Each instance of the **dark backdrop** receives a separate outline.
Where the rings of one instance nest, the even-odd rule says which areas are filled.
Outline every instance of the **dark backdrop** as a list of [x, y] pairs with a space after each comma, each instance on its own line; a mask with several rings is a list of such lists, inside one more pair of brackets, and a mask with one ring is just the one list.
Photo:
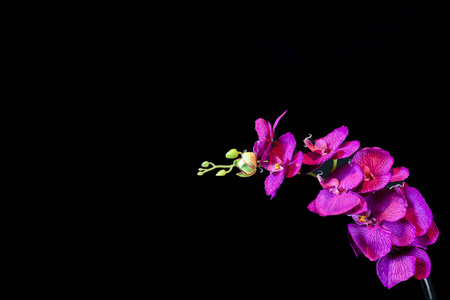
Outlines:
[[268, 173], [257, 174], [250, 178], [240, 178], [232, 174], [216, 178], [213, 171], [200, 177], [196, 176], [197, 169], [204, 160], [222, 164], [230, 162], [223, 155], [231, 148], [251, 150], [257, 137], [253, 122], [260, 117], [272, 122], [285, 110], [289, 110], [277, 128], [280, 133], [291, 132], [297, 140], [297, 149], [303, 149], [302, 140], [310, 133], [317, 139], [343, 124], [349, 128], [349, 140], [358, 139], [363, 147], [382, 147], [395, 158], [394, 166], [405, 166], [410, 170], [409, 185], [418, 188], [427, 200], [442, 234], [437, 243], [429, 247], [428, 253], [432, 261], [432, 280], [441, 299], [446, 292], [444, 266], [446, 178], [448, 94], [444, 86], [448, 65], [443, 39], [446, 31], [438, 8], [382, 7], [360, 8], [257, 8], [244, 12], [238, 7], [217, 7], [193, 7], [177, 9], [168, 23], [170, 31], [168, 52], [170, 56], [168, 68], [172, 84], [170, 89], [179, 112], [177, 144], [183, 161], [189, 160], [188, 168], [184, 162], [182, 173], [191, 175], [188, 189], [182, 188], [182, 196], [174, 197], [175, 234], [169, 239], [173, 245], [173, 276], [186, 293], [207, 298], [216, 298], [222, 295], [250, 297], [272, 296], [278, 299], [293, 297], [324, 299], [331, 296], [350, 298], [383, 299], [422, 299], [419, 281], [411, 279], [389, 290], [383, 287], [376, 274], [375, 263], [363, 257], [356, 258], [347, 240], [347, 224], [352, 220], [344, 216], [320, 217], [305, 209], [321, 188], [316, 180], [309, 176], [286, 179], [272, 201], [265, 195], [264, 180]]

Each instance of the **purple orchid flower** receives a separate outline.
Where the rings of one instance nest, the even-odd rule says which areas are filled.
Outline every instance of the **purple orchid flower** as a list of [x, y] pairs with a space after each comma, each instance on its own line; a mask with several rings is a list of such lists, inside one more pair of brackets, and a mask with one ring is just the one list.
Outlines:
[[425, 234], [416, 238], [409, 246], [401, 247], [393, 246], [391, 251], [377, 261], [377, 274], [383, 285], [389, 289], [399, 283], [413, 277], [420, 280], [428, 277], [431, 269], [431, 262], [429, 257], [425, 251], [428, 245], [435, 243], [439, 235], [439, 231], [434, 221], [431, 219], [431, 224]]
[[275, 122], [273, 128], [270, 123], [265, 121], [264, 119], [260, 118], [255, 121], [255, 129], [257, 132], [259, 140], [254, 143], [253, 152], [257, 155], [257, 159], [261, 159], [261, 161], [265, 160], [269, 154], [270, 149], [273, 141], [274, 135], [275, 130], [280, 120], [284, 115], [288, 111], [286, 110], [283, 114], [278, 117]]
[[363, 254], [372, 261], [384, 256], [391, 250], [392, 246], [405, 246], [409, 245], [414, 241], [416, 229], [413, 224], [404, 218], [407, 212], [406, 203], [404, 196], [398, 188], [392, 189], [385, 188], [374, 193], [369, 194], [365, 199], [368, 210], [361, 214], [352, 216], [357, 224], [348, 224], [350, 242], [354, 250], [356, 255]]
[[431, 268], [430, 258], [424, 250], [414, 246], [400, 247], [393, 246], [392, 251], [379, 259], [376, 266], [377, 270], [377, 274], [383, 285], [389, 289], [398, 283], [407, 280], [413, 276], [417, 279], [424, 279], [429, 276]]
[[350, 156], [359, 149], [360, 145], [359, 141], [350, 141], [342, 144], [348, 134], [348, 130], [346, 126], [341, 127], [336, 129], [324, 137], [316, 140], [314, 145], [307, 137], [304, 141], [305, 146], [309, 148], [312, 152], [304, 153], [303, 163], [309, 165], [321, 165], [326, 161], [330, 159], [338, 159], [345, 158]]
[[263, 167], [271, 172], [265, 181], [265, 186], [266, 194], [271, 197], [270, 199], [272, 200], [284, 179], [286, 177], [290, 178], [297, 174], [301, 168], [303, 156], [301, 151], [297, 152], [293, 158], [292, 157], [296, 145], [296, 141], [291, 133], [286, 133], [279, 138], [278, 140], [274, 142], [273, 148], [270, 153], [269, 161], [261, 161], [262, 168]]
[[329, 175], [324, 182], [320, 175], [318, 177], [320, 183], [324, 189], [320, 191], [316, 199], [309, 204], [308, 209], [313, 212], [317, 213], [321, 216], [338, 215], [343, 213], [352, 215], [367, 210], [367, 207], [364, 199], [359, 195], [351, 191], [359, 185], [363, 178], [363, 174], [360, 168], [357, 164], [346, 164], [329, 173]]
[[389, 182], [393, 182], [405, 180], [409, 175], [408, 169], [403, 167], [395, 168], [391, 169], [395, 159], [389, 154], [389, 152], [377, 147], [365, 148], [357, 152], [353, 158], [352, 161], [360, 166], [362, 171], [363, 171], [364, 177], [363, 181], [356, 191], [360, 193], [366, 193], [378, 190], [384, 188]]

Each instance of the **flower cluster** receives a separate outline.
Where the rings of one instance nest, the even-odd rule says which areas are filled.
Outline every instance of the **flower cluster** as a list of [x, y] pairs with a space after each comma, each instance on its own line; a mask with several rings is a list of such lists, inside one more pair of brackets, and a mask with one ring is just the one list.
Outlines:
[[434, 222], [431, 210], [418, 190], [403, 183], [388, 187], [388, 183], [403, 181], [409, 176], [409, 171], [404, 167], [392, 168], [394, 160], [387, 151], [375, 147], [362, 149], [355, 154], [352, 160], [330, 173], [325, 180], [318, 176], [319, 182], [323, 188], [315, 199], [308, 206], [309, 210], [322, 216], [345, 214], [353, 218], [354, 222], [348, 225], [348, 236], [352, 247], [356, 255], [363, 255], [372, 261], [377, 261], [377, 274], [384, 286], [390, 288], [400, 282], [408, 279], [413, 276], [417, 279], [424, 279], [429, 276], [431, 265], [430, 260], [426, 252], [427, 246], [435, 242], [439, 234], [438, 228]]
[[[439, 235], [439, 231], [433, 219], [432, 213], [424, 198], [416, 188], [408, 186], [404, 180], [410, 176], [406, 167], [393, 167], [394, 159], [387, 151], [377, 147], [360, 149], [360, 141], [346, 141], [348, 134], [348, 128], [343, 126], [334, 130], [324, 137], [311, 141], [311, 136], [303, 140], [305, 145], [311, 152], [296, 151], [296, 140], [290, 132], [285, 133], [275, 140], [275, 129], [287, 111], [277, 118], [273, 126], [261, 118], [254, 123], [258, 138], [253, 147], [253, 152], [240, 152], [235, 149], [230, 150], [225, 156], [230, 159], [235, 159], [232, 165], [218, 166], [208, 162], [203, 162], [202, 167], [214, 166], [209, 169], [199, 169], [198, 176], [218, 167], [230, 169], [220, 171], [215, 175], [223, 176], [236, 167], [242, 171], [236, 175], [247, 177], [254, 175], [258, 167], [263, 168], [270, 172], [264, 182], [266, 194], [273, 199], [285, 178], [308, 174], [317, 178], [322, 189], [317, 196], [307, 207], [312, 212], [324, 217], [332, 215], [347, 215], [353, 220], [348, 226], [348, 239], [356, 255], [363, 255], [372, 261], [377, 261], [376, 271], [383, 285], [389, 288], [412, 277], [423, 280], [429, 276], [431, 264], [426, 251], [428, 246], [434, 243]], [[334, 161], [331, 173], [325, 178], [310, 172], [318, 169], [329, 160]], [[348, 162], [337, 168], [337, 160], [348, 158]]]

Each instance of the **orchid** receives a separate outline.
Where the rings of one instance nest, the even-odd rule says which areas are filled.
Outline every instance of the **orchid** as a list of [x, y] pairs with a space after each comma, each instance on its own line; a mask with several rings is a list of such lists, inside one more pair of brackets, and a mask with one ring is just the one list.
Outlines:
[[377, 147], [370, 148], [365, 148], [357, 152], [351, 161], [358, 164], [363, 172], [364, 178], [362, 183], [358, 190], [361, 193], [366, 193], [378, 190], [386, 186], [390, 182], [401, 181], [405, 179], [409, 176], [409, 171], [403, 167], [391, 169], [394, 162], [394, 157], [390, 156], [389, 152]]
[[400, 282], [408, 279], [413, 276], [417, 279], [424, 279], [429, 276], [431, 268], [431, 262], [429, 257], [425, 251], [417, 247], [407, 246], [409, 247], [393, 247], [393, 250], [378, 260], [376, 266], [377, 274], [383, 285], [389, 289], [391, 288]]
[[257, 132], [259, 140], [254, 143], [253, 151], [256, 155], [258, 159], [265, 160], [269, 154], [270, 149], [273, 141], [275, 130], [281, 118], [286, 114], [287, 110], [283, 114], [278, 117], [275, 122], [273, 128], [270, 123], [265, 121], [264, 119], [260, 118], [255, 121], [255, 129]]
[[335, 215], [344, 213], [349, 214], [353, 214], [358, 211], [350, 211], [360, 204], [361, 208], [365, 207], [365, 200], [358, 194], [351, 191], [360, 184], [363, 178], [363, 174], [359, 166], [355, 164], [346, 164], [331, 172], [325, 181], [319, 175], [318, 178], [320, 183], [324, 189], [320, 191], [316, 199], [312, 201], [308, 207], [308, 209], [322, 216]]
[[336, 129], [324, 137], [316, 140], [314, 145], [308, 138], [304, 139], [305, 147], [309, 148], [313, 152], [309, 152], [304, 154], [303, 163], [309, 165], [319, 165], [330, 159], [337, 159], [346, 158], [352, 155], [360, 146], [359, 141], [350, 141], [342, 144], [346, 138], [348, 134], [348, 130], [346, 126], [341, 127]]
[[[376, 272], [382, 284], [389, 289], [399, 283], [412, 277], [426, 282], [431, 270], [431, 261], [426, 251], [428, 246], [436, 242], [439, 233], [430, 208], [422, 195], [416, 188], [408, 186], [404, 181], [410, 175], [407, 167], [393, 167], [394, 159], [389, 152], [378, 147], [367, 147], [358, 151], [360, 144], [357, 140], [345, 142], [349, 132], [346, 126], [339, 127], [320, 139], [310, 141], [311, 136], [304, 139], [305, 146], [312, 152], [304, 153], [296, 149], [296, 141], [292, 133], [288, 132], [281, 135], [278, 140], [274, 140], [276, 127], [286, 111], [276, 119], [273, 127], [261, 117], [255, 121], [255, 129], [259, 138], [253, 145], [253, 152], [230, 150], [224, 155], [228, 159], [234, 159], [231, 165], [217, 165], [207, 161], [203, 162], [197, 174], [202, 175], [217, 168], [222, 168], [215, 176], [223, 176], [231, 172], [235, 166], [242, 172], [235, 174], [244, 178], [256, 175], [258, 167], [261, 172], [270, 171], [264, 182], [265, 194], [273, 200], [285, 178], [291, 178], [297, 175], [310, 175], [318, 179], [321, 189], [307, 207], [310, 211], [324, 217], [332, 215], [347, 215], [353, 219], [347, 226], [350, 245], [357, 256], [363, 255], [372, 261], [376, 261]], [[320, 168], [327, 160], [334, 160], [330, 174], [324, 175]], [[337, 160], [354, 156], [338, 168]], [[308, 165], [302, 169], [302, 164]]]
[[416, 238], [409, 246], [401, 247], [393, 246], [391, 251], [377, 261], [376, 270], [377, 268], [377, 274], [384, 286], [389, 289], [397, 284], [410, 278], [413, 276], [417, 279], [426, 279], [430, 274], [431, 266], [431, 262], [429, 257], [425, 251], [428, 245], [435, 243], [439, 235], [439, 231], [433, 220], [431, 223], [426, 233], [421, 236]]
[[266, 194], [271, 197], [270, 199], [272, 200], [284, 179], [286, 177], [290, 178], [297, 174], [301, 167], [303, 156], [302, 152], [300, 151], [295, 154], [294, 159], [292, 156], [295, 149], [296, 141], [291, 133], [286, 133], [279, 138], [275, 143], [271, 152], [269, 161], [265, 161], [261, 163], [262, 167], [263, 167], [271, 172], [265, 181], [265, 186]]
[[413, 242], [415, 238], [415, 227], [408, 220], [404, 219], [407, 211], [404, 198], [398, 190], [393, 190], [386, 188], [365, 197], [367, 205], [367, 211], [358, 215], [352, 216], [357, 224], [349, 224], [348, 228], [350, 235], [350, 240], [356, 254], [360, 251], [368, 258], [373, 261], [387, 254], [391, 249], [392, 245], [399, 246], [406, 246]]

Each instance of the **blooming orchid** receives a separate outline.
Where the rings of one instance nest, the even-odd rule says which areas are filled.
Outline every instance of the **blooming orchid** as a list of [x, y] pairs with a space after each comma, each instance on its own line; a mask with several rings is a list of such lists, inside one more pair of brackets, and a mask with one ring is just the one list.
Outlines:
[[417, 279], [424, 279], [429, 276], [431, 268], [431, 262], [429, 257], [424, 250], [414, 246], [400, 247], [396, 247], [394, 246], [392, 251], [378, 260], [376, 266], [377, 274], [383, 285], [389, 289], [391, 288], [400, 282], [408, 279], [413, 276]]
[[[273, 199], [285, 178], [291, 178], [298, 174], [315, 176], [322, 188], [307, 207], [310, 211], [323, 217], [333, 215], [348, 215], [354, 220], [347, 226], [349, 243], [357, 256], [363, 255], [372, 261], [376, 261], [376, 272], [382, 284], [389, 289], [399, 283], [412, 277], [425, 281], [431, 270], [431, 261], [426, 251], [428, 246], [436, 242], [439, 233], [430, 208], [421, 193], [415, 188], [409, 186], [403, 181], [409, 177], [409, 170], [404, 167], [393, 167], [394, 159], [389, 152], [378, 147], [364, 148], [358, 151], [360, 145], [359, 141], [344, 142], [349, 134], [346, 126], [339, 127], [323, 137], [312, 142], [309, 137], [304, 140], [305, 145], [311, 152], [304, 153], [295, 149], [296, 141], [290, 132], [282, 134], [278, 140], [274, 140], [275, 130], [281, 118], [285, 115], [286, 111], [276, 119], [273, 127], [261, 117], [254, 122], [259, 139], [253, 144], [253, 152], [239, 151], [232, 149], [226, 153], [225, 157], [234, 161], [229, 165], [218, 165], [205, 161], [197, 174], [201, 175], [217, 168], [222, 168], [215, 176], [225, 176], [235, 167], [242, 171], [235, 175], [245, 178], [255, 175], [258, 168], [262, 171], [266, 170], [270, 172], [264, 182], [266, 195]], [[328, 160], [334, 160], [331, 172], [326, 177], [319, 168]], [[350, 161], [337, 168], [337, 160], [350, 157], [354, 155]], [[319, 169], [315, 174], [306, 171]], [[310, 166], [301, 170], [302, 164]]]
[[270, 123], [265, 121], [264, 119], [260, 118], [255, 121], [255, 129], [257, 132], [259, 140], [254, 143], [253, 151], [256, 155], [258, 159], [265, 160], [269, 154], [270, 149], [273, 141], [275, 130], [281, 118], [286, 114], [287, 110], [283, 114], [278, 117], [275, 122], [273, 128]]
[[313, 152], [304, 153], [303, 163], [309, 165], [319, 165], [330, 159], [337, 159], [346, 158], [352, 155], [360, 146], [359, 141], [350, 141], [342, 144], [346, 138], [348, 134], [348, 130], [346, 126], [341, 127], [336, 129], [324, 137], [316, 140], [314, 145], [307, 137], [304, 141], [305, 146]]
[[430, 259], [425, 250], [430, 245], [436, 242], [439, 235], [439, 231], [434, 221], [432, 221], [426, 233], [415, 239], [414, 242], [407, 246], [403, 247], [393, 246], [390, 252], [378, 260], [376, 266], [377, 274], [384, 286], [389, 289], [395, 285], [412, 277], [420, 280], [425, 279], [430, 275], [431, 265]]
[[399, 246], [406, 246], [412, 243], [415, 238], [415, 229], [414, 225], [404, 218], [407, 211], [405, 200], [402, 194], [396, 189], [392, 189], [385, 188], [369, 195], [365, 198], [367, 205], [367, 211], [353, 216], [356, 223], [348, 225], [352, 246], [354, 246], [355, 253], [359, 253], [358, 249], [368, 258], [373, 261], [387, 254], [391, 249], [392, 245]]
[[270, 200], [272, 200], [285, 177], [291, 178], [298, 173], [301, 167], [303, 156], [302, 152], [300, 151], [295, 154], [294, 159], [292, 156], [295, 149], [296, 141], [291, 133], [286, 133], [279, 138], [275, 143], [271, 152], [269, 161], [265, 161], [261, 163], [262, 167], [263, 167], [271, 172], [265, 181], [265, 189], [268, 196], [271, 196]]
[[374, 147], [372, 148], [365, 148], [357, 152], [353, 157], [352, 162], [358, 164], [363, 172], [364, 178], [362, 183], [358, 190], [361, 193], [366, 193], [378, 190], [386, 186], [390, 182], [401, 181], [406, 179], [409, 175], [409, 171], [403, 167], [391, 169], [395, 159], [386, 151], [378, 147]]
[[359, 166], [355, 164], [345, 164], [329, 174], [329, 175], [325, 181], [319, 175], [318, 178], [320, 183], [324, 189], [320, 191], [316, 199], [312, 201], [308, 207], [308, 209], [322, 216], [335, 215], [344, 213], [349, 214], [353, 214], [357, 212], [351, 210], [359, 205], [362, 206], [358, 209], [365, 207], [365, 200], [358, 194], [351, 191], [360, 184], [363, 178], [363, 174]]

